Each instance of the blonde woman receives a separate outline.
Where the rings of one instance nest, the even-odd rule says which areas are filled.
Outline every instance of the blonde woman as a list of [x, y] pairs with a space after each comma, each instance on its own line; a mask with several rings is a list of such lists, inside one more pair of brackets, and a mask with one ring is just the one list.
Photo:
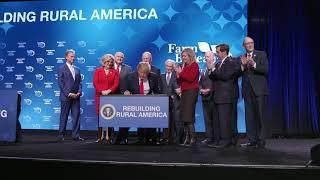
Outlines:
[[[114, 69], [114, 59], [113, 55], [109, 54], [106, 54], [101, 57], [101, 60], [102, 66], [96, 69], [94, 73], [94, 77], [93, 84], [95, 88], [95, 96], [96, 112], [99, 117], [100, 97], [101, 96], [105, 96], [111, 94], [116, 93], [119, 83], [119, 75], [118, 71]], [[104, 136], [103, 138], [102, 127], [98, 127], [98, 138], [97, 142], [101, 143], [104, 139], [108, 145], [109, 144], [111, 143], [110, 137], [109, 130], [111, 131], [111, 128], [106, 128], [105, 138]]]
[[185, 139], [182, 145], [185, 146], [196, 145], [195, 130], [195, 125], [194, 127], [195, 119], [195, 112], [196, 104], [198, 97], [199, 85], [198, 81], [199, 77], [199, 67], [196, 61], [196, 56], [194, 51], [190, 48], [187, 48], [182, 51], [181, 55], [182, 61], [182, 67], [178, 66], [175, 68], [178, 82], [181, 88], [181, 105], [180, 118], [184, 125], [182, 126], [184, 127]]

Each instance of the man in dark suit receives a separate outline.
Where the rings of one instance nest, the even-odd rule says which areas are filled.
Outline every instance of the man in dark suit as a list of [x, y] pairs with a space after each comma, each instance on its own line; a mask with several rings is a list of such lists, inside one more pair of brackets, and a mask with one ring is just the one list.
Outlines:
[[152, 72], [158, 76], [158, 81], [159, 89], [162, 89], [161, 84], [162, 86], [161, 79], [161, 73], [159, 68], [153, 65], [152, 64], [152, 55], [151, 53], [146, 51], [146, 52], [143, 53], [141, 59], [142, 62], [145, 62], [149, 64], [150, 66], [150, 72]]
[[210, 65], [214, 64], [214, 53], [211, 51], [209, 51], [205, 53], [206, 65], [206, 69], [203, 70], [200, 75], [199, 85], [200, 89], [200, 94], [202, 98], [202, 105], [205, 124], [205, 139], [200, 142], [203, 144], [212, 144], [214, 139], [213, 136], [213, 122], [214, 114], [213, 93], [214, 89], [213, 85], [213, 81], [209, 78], [208, 74]]
[[[123, 94], [126, 89], [126, 85], [127, 81], [126, 82], [127, 77], [132, 71], [132, 67], [123, 63], [125, 57], [123, 53], [121, 52], [116, 52], [115, 55], [115, 66], [114, 68], [119, 71], [120, 77], [119, 85], [118, 87], [117, 94]], [[121, 128], [119, 128], [119, 131], [116, 138], [115, 144], [122, 144], [120, 143], [128, 144], [129, 128], [125, 127]]]
[[161, 75], [161, 80], [162, 86], [161, 93], [164, 94], [168, 95], [169, 99], [169, 109], [170, 113], [169, 118], [169, 128], [164, 130], [164, 132], [162, 140], [167, 142], [171, 144], [172, 143], [174, 143], [179, 144], [181, 139], [182, 139], [183, 133], [183, 125], [179, 118], [180, 102], [180, 97], [177, 93], [178, 90], [179, 92], [179, 86], [177, 82], [176, 74], [174, 71], [175, 61], [169, 59], [165, 61], [166, 73], [162, 74]]
[[152, 72], [156, 74], [160, 77], [161, 73], [160, 75], [160, 69], [157, 67], [153, 65], [152, 64], [152, 55], [151, 53], [146, 51], [146, 53], [145, 51], [142, 55], [142, 59], [141, 57], [142, 62], [144, 62], [149, 63], [151, 67], [150, 72]]
[[240, 145], [243, 147], [265, 147], [266, 125], [266, 107], [268, 91], [268, 61], [266, 53], [264, 51], [260, 51], [254, 50], [254, 42], [252, 38], [246, 37], [243, 42], [243, 46], [246, 50], [246, 54], [240, 57], [241, 61], [242, 79], [242, 94], [244, 98], [245, 105], [246, 127], [248, 142]]
[[[130, 73], [127, 78], [126, 90], [123, 95], [139, 94], [144, 95], [159, 94], [160, 92], [159, 86], [158, 83], [158, 76], [150, 71], [150, 69], [149, 64], [144, 62], [140, 62], [137, 67], [137, 71], [135, 72]], [[138, 140], [137, 144], [155, 144], [157, 139], [155, 129], [153, 128], [149, 128], [147, 129], [143, 128], [138, 128], [138, 136], [139, 140]]]
[[71, 110], [72, 124], [72, 138], [77, 141], [81, 141], [85, 140], [80, 137], [80, 98], [82, 91], [81, 76], [79, 68], [74, 66], [75, 50], [67, 50], [65, 54], [66, 64], [59, 67], [58, 74], [58, 82], [60, 90], [61, 113], [60, 116], [59, 133], [58, 137], [62, 142], [64, 139], [67, 122], [70, 110]]
[[213, 80], [214, 84], [213, 100], [215, 108], [214, 126], [214, 133], [215, 145], [209, 145], [210, 147], [219, 148], [229, 147], [232, 143], [231, 121], [232, 115], [232, 104], [234, 100], [234, 79], [236, 71], [235, 70], [234, 64], [231, 59], [228, 55], [229, 51], [229, 46], [226, 44], [219, 44], [216, 48], [216, 53], [220, 60], [215, 66], [208, 67], [212, 70], [209, 73], [209, 77]]

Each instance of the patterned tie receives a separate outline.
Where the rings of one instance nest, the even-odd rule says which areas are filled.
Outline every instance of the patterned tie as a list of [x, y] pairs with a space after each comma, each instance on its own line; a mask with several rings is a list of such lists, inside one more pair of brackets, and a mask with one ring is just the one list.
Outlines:
[[142, 95], [144, 95], [144, 88], [143, 81], [144, 80], [140, 79], [140, 83], [139, 88], [141, 96]]
[[73, 65], [69, 66], [72, 68], [70, 68], [73, 79], [75, 80], [75, 71]]
[[167, 85], [169, 85], [170, 79], [170, 75], [171, 74], [167, 73], [166, 80]]

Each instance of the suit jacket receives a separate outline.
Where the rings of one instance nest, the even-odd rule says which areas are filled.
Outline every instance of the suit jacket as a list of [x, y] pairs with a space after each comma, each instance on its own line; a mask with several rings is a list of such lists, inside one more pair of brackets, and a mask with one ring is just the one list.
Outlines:
[[[126, 90], [130, 91], [130, 93], [135, 94], [140, 94], [139, 78], [138, 74], [139, 73], [135, 71], [135, 72], [130, 73], [127, 77], [126, 84]], [[158, 85], [159, 80], [158, 76], [155, 74], [151, 72], [150, 72], [148, 76], [149, 86], [150, 86], [150, 90], [148, 94], [160, 94], [159, 83]]]
[[95, 88], [95, 99], [96, 109], [96, 113], [99, 114], [100, 100], [101, 93], [102, 91], [110, 89], [112, 94], [116, 93], [119, 83], [119, 75], [118, 71], [114, 69], [110, 69], [108, 74], [107, 76], [104, 70], [104, 67], [99, 67], [101, 68], [97, 68], [94, 73], [93, 84]]
[[121, 67], [120, 73], [120, 77], [119, 86], [116, 93], [121, 94], [123, 94], [126, 89], [126, 83], [127, 83], [126, 81], [127, 77], [129, 74], [130, 72], [131, 74], [132, 70], [131, 66], [124, 64], [122, 64]]
[[67, 64], [63, 64], [65, 65], [60, 66], [58, 70], [58, 82], [60, 90], [60, 101], [68, 101], [72, 100], [68, 97], [69, 93], [82, 93], [82, 83], [81, 76], [79, 68], [78, 68], [74, 66], [75, 74], [75, 79], [73, 79], [71, 72], [68, 67]]
[[160, 69], [157, 67], [153, 65], [151, 65], [151, 70], [150, 71], [158, 75], [159, 79], [161, 74], [160, 72]]
[[268, 89], [268, 61], [266, 53], [264, 51], [260, 51], [254, 50], [253, 53], [253, 59], [256, 63], [256, 68], [252, 67], [249, 69], [245, 68], [243, 72], [242, 71], [243, 76], [242, 81], [242, 93], [243, 97], [247, 97], [249, 95], [245, 92], [248, 92], [248, 89], [252, 88], [256, 96], [267, 95], [269, 94]]
[[239, 58], [235, 58], [231, 57], [232, 63], [233, 61], [234, 67], [236, 72], [234, 80], [235, 85], [234, 92], [234, 98], [237, 99], [239, 98], [239, 86], [238, 82], [239, 78], [241, 75], [241, 60]]
[[209, 77], [208, 74], [208, 70], [205, 74], [205, 71], [204, 71], [200, 73], [199, 88], [202, 89], [210, 89], [210, 91], [208, 95], [205, 95], [201, 94], [202, 98], [203, 101], [207, 101], [211, 99], [212, 98], [214, 89], [213, 82]]
[[169, 96], [175, 95], [175, 89], [179, 88], [179, 86], [177, 82], [176, 72], [172, 72], [170, 80], [168, 85], [166, 81], [166, 73], [162, 74], [161, 75], [161, 81], [162, 85], [161, 88], [162, 86], [161, 93], [163, 94], [167, 94]]
[[235, 64], [232, 61], [230, 57], [227, 57], [224, 61], [220, 68], [216, 68], [215, 70], [211, 72], [209, 76], [213, 81], [215, 89], [213, 93], [214, 102], [217, 104], [221, 104], [232, 103], [234, 100], [234, 91], [235, 87], [234, 78], [236, 74], [235, 67], [234, 68]]

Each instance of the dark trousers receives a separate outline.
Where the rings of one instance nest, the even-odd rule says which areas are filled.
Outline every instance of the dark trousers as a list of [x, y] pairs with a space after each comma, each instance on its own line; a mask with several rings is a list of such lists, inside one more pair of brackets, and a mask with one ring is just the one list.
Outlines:
[[174, 126], [172, 131], [172, 136], [173, 142], [174, 144], [178, 144], [182, 143], [184, 134], [183, 123], [180, 118], [180, 110], [181, 102], [180, 97], [176, 96], [175, 96], [173, 100], [173, 108], [174, 110], [173, 115], [173, 119], [174, 123], [173, 124]]
[[215, 102], [215, 114], [213, 126], [214, 126], [214, 134], [215, 142], [219, 144], [227, 144], [231, 143], [232, 134], [231, 125], [232, 103], [226, 104], [216, 104]]
[[232, 138], [233, 142], [236, 143], [238, 138], [238, 134], [237, 121], [237, 108], [238, 98], [237, 98], [235, 99], [234, 100], [232, 106], [232, 113], [231, 122]]
[[119, 131], [117, 135], [117, 140], [121, 140], [126, 139], [129, 137], [129, 128], [126, 128], [123, 127], [119, 128]]
[[215, 139], [213, 137], [214, 131], [213, 127], [214, 109], [214, 105], [212, 100], [208, 99], [209, 100], [202, 100], [203, 113], [204, 117], [205, 127], [205, 135], [207, 139], [211, 140]]
[[267, 96], [249, 96], [244, 98], [245, 103], [245, 107], [246, 125], [247, 136], [250, 142], [257, 143], [265, 143], [265, 138], [266, 134], [265, 129], [266, 131], [266, 122], [265, 118], [266, 116], [265, 111], [266, 113], [266, 108]]
[[72, 124], [72, 138], [78, 138], [80, 135], [80, 101], [78, 98], [77, 100], [65, 101], [61, 101], [61, 112], [60, 116], [59, 133], [59, 137], [63, 137], [65, 134], [69, 113], [71, 110]]
[[151, 140], [151, 141], [155, 142], [157, 139], [157, 137], [156, 128], [138, 128], [137, 131], [139, 141], [145, 141], [147, 142]]

